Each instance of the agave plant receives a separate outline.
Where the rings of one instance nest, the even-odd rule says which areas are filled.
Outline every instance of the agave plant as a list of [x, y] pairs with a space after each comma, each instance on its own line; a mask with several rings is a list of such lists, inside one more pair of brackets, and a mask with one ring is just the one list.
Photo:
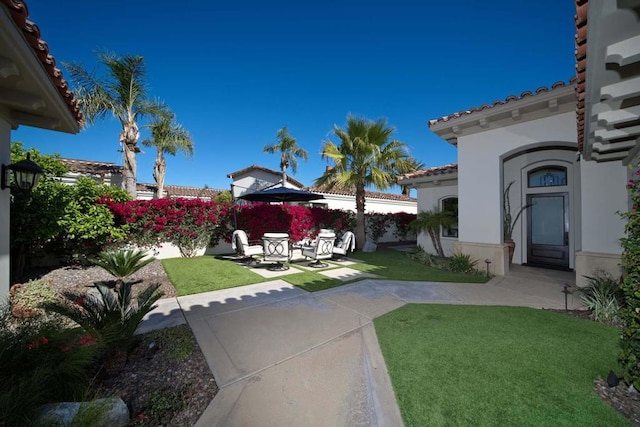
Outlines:
[[111, 352], [127, 350], [137, 328], [144, 316], [156, 307], [155, 303], [164, 293], [158, 290], [160, 284], [153, 284], [141, 291], [136, 301], [132, 302], [131, 284], [124, 280], [115, 293], [105, 283], [95, 283], [95, 290], [84, 293], [71, 291], [64, 292], [62, 301], [44, 304], [44, 309], [62, 315], [75, 322], [95, 338], [97, 342]]
[[117, 251], [105, 251], [100, 253], [97, 258], [91, 259], [91, 262], [102, 268], [116, 278], [116, 288], [123, 284], [127, 278], [135, 273], [148, 264], [156, 259], [152, 257], [145, 259], [147, 254], [146, 251], [136, 250], [119, 250]]

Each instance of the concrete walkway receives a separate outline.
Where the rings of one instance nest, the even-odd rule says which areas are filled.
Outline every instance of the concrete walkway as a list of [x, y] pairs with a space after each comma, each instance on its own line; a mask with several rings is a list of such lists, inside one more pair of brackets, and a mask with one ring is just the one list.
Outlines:
[[[148, 330], [160, 321], [163, 327], [188, 321], [221, 389], [197, 423], [202, 426], [401, 426], [402, 421], [372, 323], [372, 319], [409, 303], [430, 303], [527, 306], [537, 308], [564, 308], [563, 282], [572, 284], [571, 274], [521, 267], [514, 269], [509, 276], [492, 279], [488, 284], [468, 284], [366, 280], [312, 294], [278, 280], [242, 287], [166, 300], [142, 325]], [[570, 309], [579, 306], [570, 294], [568, 301]]]

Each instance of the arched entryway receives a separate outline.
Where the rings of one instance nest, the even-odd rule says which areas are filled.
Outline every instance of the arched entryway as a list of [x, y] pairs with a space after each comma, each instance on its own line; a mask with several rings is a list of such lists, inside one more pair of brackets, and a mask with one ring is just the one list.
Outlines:
[[549, 268], [570, 269], [575, 267], [574, 254], [580, 231], [579, 216], [580, 194], [579, 163], [576, 154], [575, 144], [549, 143], [524, 147], [502, 157], [503, 188], [513, 182], [510, 192], [510, 200], [512, 212], [524, 207], [520, 220], [514, 226], [513, 239], [516, 243], [513, 264], [531, 265]]

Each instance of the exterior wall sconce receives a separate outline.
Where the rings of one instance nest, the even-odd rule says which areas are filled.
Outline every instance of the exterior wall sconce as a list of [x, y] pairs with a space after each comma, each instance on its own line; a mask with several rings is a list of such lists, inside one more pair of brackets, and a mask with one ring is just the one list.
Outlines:
[[40, 178], [44, 174], [44, 170], [34, 162], [30, 160], [30, 154], [27, 152], [27, 159], [11, 164], [1, 166], [0, 189], [3, 190], [10, 187], [10, 178], [9, 173], [12, 172], [17, 187], [24, 193], [30, 193], [36, 186]]

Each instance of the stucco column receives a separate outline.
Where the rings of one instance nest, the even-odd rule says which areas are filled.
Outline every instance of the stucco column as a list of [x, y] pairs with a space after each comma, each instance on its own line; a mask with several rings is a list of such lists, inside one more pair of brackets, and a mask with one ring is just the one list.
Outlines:
[[485, 258], [491, 260], [491, 266], [492, 274], [503, 275], [508, 271], [508, 254], [502, 240], [501, 162], [499, 152], [489, 149], [483, 144], [479, 144], [472, 140], [466, 141], [459, 139], [458, 156], [459, 240], [454, 245], [454, 249], [470, 255], [478, 261], [479, 265], [484, 265]]
[[[10, 246], [9, 242], [10, 220], [10, 189], [0, 190], [0, 299], [4, 298], [8, 295], [10, 280]], [[0, 115], [0, 164], [5, 165], [10, 164], [10, 147], [11, 125]]]
[[621, 273], [620, 265], [622, 249], [620, 242], [620, 238], [624, 237], [625, 222], [617, 212], [627, 212], [629, 208], [629, 200], [626, 186], [629, 170], [619, 162], [598, 163], [591, 161], [583, 161], [581, 165], [581, 186], [582, 190], [581, 201], [581, 248], [576, 254], [576, 281], [578, 285], [586, 285], [585, 275], [592, 276], [596, 270], [605, 270], [617, 278]]

